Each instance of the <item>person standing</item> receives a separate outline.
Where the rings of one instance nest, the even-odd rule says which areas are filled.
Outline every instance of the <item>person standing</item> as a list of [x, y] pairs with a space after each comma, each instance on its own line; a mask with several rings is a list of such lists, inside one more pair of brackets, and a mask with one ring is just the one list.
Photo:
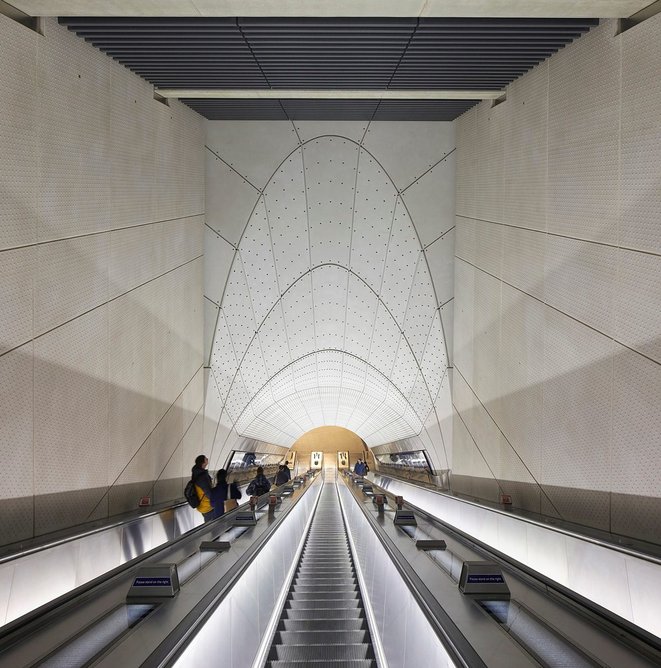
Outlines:
[[246, 491], [247, 495], [252, 496], [260, 496], [267, 493], [271, 487], [270, 481], [266, 478], [262, 467], [261, 466], [257, 468], [257, 475], [250, 483]]
[[223, 515], [226, 509], [230, 510], [229, 505], [239, 505], [236, 500], [240, 499], [242, 495], [236, 482], [227, 483], [227, 471], [224, 469], [219, 469], [216, 475], [217, 480], [216, 485], [211, 491], [211, 495], [210, 499], [213, 507], [213, 517], [217, 518]]
[[283, 485], [289, 481], [289, 477], [287, 474], [285, 465], [280, 465], [277, 474], [276, 474], [274, 483], [277, 487]]
[[287, 482], [291, 480], [291, 471], [288, 465], [289, 464], [286, 460], [283, 466], [284, 473], [286, 474], [287, 478]]
[[197, 509], [202, 515], [206, 523], [214, 518], [214, 509], [211, 501], [212, 489], [212, 480], [210, 475], [207, 470], [208, 464], [208, 458], [204, 455], [199, 455], [195, 460], [195, 464], [192, 468], [191, 476], [199, 501]]

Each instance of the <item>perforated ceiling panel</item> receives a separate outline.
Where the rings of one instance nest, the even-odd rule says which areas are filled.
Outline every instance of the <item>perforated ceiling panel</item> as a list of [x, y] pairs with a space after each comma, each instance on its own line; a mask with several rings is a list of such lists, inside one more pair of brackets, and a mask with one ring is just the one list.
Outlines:
[[[215, 379], [207, 391], [216, 392], [232, 427], [230, 433], [287, 446], [311, 429], [327, 424], [350, 428], [371, 446], [419, 434], [433, 409], [447, 366], [447, 352], [436, 292], [416, 226], [400, 193], [406, 183], [396, 185], [384, 165], [396, 165], [401, 139], [391, 133], [406, 131], [410, 151], [428, 151], [432, 140], [438, 148], [432, 162], [441, 163], [453, 149], [452, 125], [398, 128], [396, 123], [372, 132], [369, 149], [360, 141], [370, 133], [366, 124], [357, 141], [354, 132], [343, 133], [341, 123], [321, 134], [309, 133], [293, 150], [280, 140], [293, 126], [274, 122], [272, 141], [266, 149], [274, 168], [246, 222], [225, 286], [207, 286], [223, 296], [209, 362]], [[252, 167], [240, 150], [242, 131], [250, 147], [251, 124], [245, 124], [229, 142], [237, 171], [243, 162], [247, 173]], [[417, 223], [424, 228], [444, 227], [445, 208], [455, 206], [451, 198]], [[400, 180], [437, 179], [440, 172], [429, 168], [427, 157], [416, 170], [413, 166]], [[222, 158], [222, 142], [215, 142], [208, 159]], [[277, 162], [270, 149], [281, 144], [283, 154]], [[221, 261], [210, 253], [206, 262]], [[208, 136], [218, 138], [212, 127]]]

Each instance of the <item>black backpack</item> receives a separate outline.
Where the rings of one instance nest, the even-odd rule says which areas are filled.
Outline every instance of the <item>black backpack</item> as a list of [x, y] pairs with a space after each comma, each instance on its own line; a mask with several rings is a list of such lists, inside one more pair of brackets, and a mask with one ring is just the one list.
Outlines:
[[194, 483], [192, 478], [187, 484], [184, 490], [184, 495], [189, 505], [193, 508], [197, 508], [200, 503]]
[[269, 489], [266, 484], [256, 477], [249, 485], [246, 491], [248, 495], [257, 496], [261, 496], [269, 491]]

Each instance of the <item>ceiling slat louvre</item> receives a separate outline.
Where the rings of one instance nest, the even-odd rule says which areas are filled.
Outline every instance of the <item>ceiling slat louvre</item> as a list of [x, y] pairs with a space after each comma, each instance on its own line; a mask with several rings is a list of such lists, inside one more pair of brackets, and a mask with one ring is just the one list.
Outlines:
[[[500, 90], [596, 24], [595, 19], [473, 18], [393, 18], [375, 17], [339, 18], [278, 18], [193, 17], [141, 18], [72, 17], [59, 19], [61, 23], [157, 87], [174, 89], [256, 89], [411, 90], [474, 89], [487, 91]], [[226, 100], [186, 100], [187, 104], [208, 118], [302, 119], [371, 119], [375, 111], [374, 101], [343, 100], [338, 104], [324, 101], [287, 100], [285, 105], [264, 100], [238, 101]], [[452, 120], [476, 103], [470, 99], [459, 104], [451, 100], [397, 100], [378, 106], [377, 118], [399, 120]]]

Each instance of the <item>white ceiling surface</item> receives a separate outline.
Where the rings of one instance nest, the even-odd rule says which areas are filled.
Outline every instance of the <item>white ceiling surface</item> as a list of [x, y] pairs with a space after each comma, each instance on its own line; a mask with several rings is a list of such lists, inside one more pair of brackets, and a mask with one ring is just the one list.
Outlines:
[[32, 16], [256, 16], [322, 16], [461, 17], [543, 17], [610, 18], [627, 17], [650, 4], [650, 0], [332, 0], [217, 0], [8, 0], [8, 4]]
[[[205, 261], [217, 265], [208, 271], [205, 292], [222, 301], [210, 357], [209, 407], [221, 424], [213, 441], [206, 446], [218, 453], [229, 436], [246, 436], [287, 447], [311, 428], [333, 424], [353, 430], [371, 446], [419, 434], [433, 412], [440, 392], [448, 361], [439, 305], [452, 296], [452, 285], [434, 286], [428, 263], [438, 277], [451, 282], [452, 272], [440, 266], [452, 262], [452, 253], [445, 253], [441, 234], [452, 238], [454, 200], [441, 201], [435, 194], [454, 190], [441, 181], [455, 176], [442, 166], [454, 149], [454, 127], [451, 123], [371, 124], [362, 147], [356, 142], [365, 134], [366, 124], [346, 123], [349, 137], [342, 136], [343, 124], [292, 123], [212, 122], [208, 124], [208, 163], [215, 164], [218, 156], [252, 184], [251, 191], [238, 190], [234, 196], [245, 201], [231, 205], [235, 211], [248, 211], [244, 233], [236, 221], [226, 221], [238, 250], [225, 281], [221, 277], [231, 252], [211, 233]], [[438, 208], [418, 206], [420, 221], [412, 219], [400, 192], [416, 182], [407, 200], [430, 197]], [[211, 208], [222, 204], [212, 193], [206, 209], [220, 235], [225, 232], [222, 221]], [[211, 192], [228, 192], [221, 183], [211, 182]], [[419, 230], [431, 247], [424, 253]], [[223, 169], [210, 178], [221, 180], [227, 175]], [[380, 165], [390, 165], [391, 175]]]

